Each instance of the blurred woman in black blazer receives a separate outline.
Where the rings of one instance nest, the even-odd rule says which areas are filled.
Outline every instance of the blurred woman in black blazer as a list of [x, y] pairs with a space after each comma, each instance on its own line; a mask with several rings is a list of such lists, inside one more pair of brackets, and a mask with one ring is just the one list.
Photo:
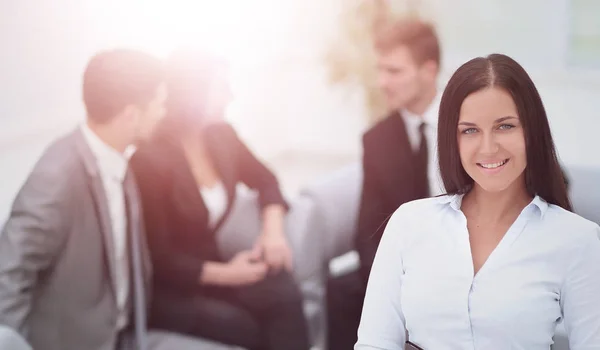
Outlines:
[[[250, 349], [309, 349], [308, 333], [302, 307], [302, 295], [291, 274], [292, 256], [283, 229], [287, 205], [281, 193], [277, 179], [249, 150], [238, 137], [232, 127], [221, 120], [230, 97], [225, 65], [208, 54], [179, 53], [170, 60], [167, 81], [169, 94], [167, 115], [152, 141], [140, 147], [131, 161], [140, 189], [148, 237], [154, 268], [154, 286], [150, 322], [154, 327], [180, 332]], [[229, 214], [241, 182], [257, 191], [262, 214], [263, 230], [253, 250], [240, 252], [231, 261], [224, 261], [219, 254], [215, 234]]]

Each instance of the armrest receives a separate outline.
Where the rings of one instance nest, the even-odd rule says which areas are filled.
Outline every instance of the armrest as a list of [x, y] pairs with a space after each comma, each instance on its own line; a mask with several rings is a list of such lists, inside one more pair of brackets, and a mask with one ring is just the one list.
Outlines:
[[360, 261], [359, 257], [358, 252], [353, 250], [342, 255], [334, 258], [330, 260], [329, 265], [329, 274], [334, 277], [342, 276], [356, 271], [360, 268]]
[[354, 238], [358, 216], [362, 179], [362, 166], [357, 162], [333, 172], [318, 182], [305, 188], [300, 195], [310, 198], [314, 203], [315, 209], [321, 218], [322, 222], [319, 226], [321, 241], [323, 245], [323, 259], [327, 261], [351, 251], [354, 249]]

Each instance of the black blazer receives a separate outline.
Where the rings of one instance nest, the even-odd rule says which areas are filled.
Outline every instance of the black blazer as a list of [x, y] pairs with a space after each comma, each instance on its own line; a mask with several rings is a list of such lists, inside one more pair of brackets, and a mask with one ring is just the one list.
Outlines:
[[419, 193], [419, 186], [416, 186], [417, 181], [422, 181], [422, 174], [418, 174], [414, 160], [414, 154], [409, 140], [404, 121], [399, 113], [394, 113], [376, 124], [363, 135], [363, 183], [356, 238], [355, 244], [360, 257], [361, 265], [361, 272], [366, 280], [370, 271], [377, 248], [387, 221], [397, 208], [404, 203], [424, 197], [428, 194]]
[[209, 215], [182, 148], [176, 138], [160, 132], [152, 141], [141, 146], [132, 158], [131, 163], [139, 186], [149, 244], [154, 270], [154, 282], [160, 286], [182, 290], [197, 290], [204, 261], [221, 261], [216, 241], [215, 233], [228, 215], [235, 200], [235, 187], [238, 182], [242, 182], [259, 193], [259, 201], [261, 208], [271, 204], [281, 204], [287, 207], [275, 175], [256, 158], [238, 137], [231, 126], [223, 123], [207, 127], [202, 135], [209, 153], [228, 195], [228, 205], [224, 215], [214, 229], [209, 228]]

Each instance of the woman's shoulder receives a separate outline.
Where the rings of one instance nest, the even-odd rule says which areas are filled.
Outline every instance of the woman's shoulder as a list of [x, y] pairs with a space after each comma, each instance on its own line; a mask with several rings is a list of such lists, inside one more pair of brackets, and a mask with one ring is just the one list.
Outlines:
[[442, 195], [440, 196], [432, 197], [410, 201], [403, 204], [395, 211], [392, 217], [400, 217], [405, 219], [417, 219], [422, 220], [425, 215], [434, 215], [443, 211], [446, 206], [459, 199], [457, 196], [451, 195]]
[[573, 212], [564, 209], [556, 205], [549, 204], [547, 209], [543, 217], [544, 226], [548, 228], [548, 231], [572, 241], [581, 242], [590, 242], [590, 240], [595, 240], [600, 239], [600, 226], [596, 223], [581, 216]]
[[417, 235], [421, 236], [423, 232], [435, 232], [437, 227], [442, 224], [442, 219], [447, 208], [455, 199], [454, 196], [447, 196], [443, 196], [414, 200], [403, 204], [391, 215], [385, 230], [402, 232], [402, 234], [406, 239], [413, 235]]

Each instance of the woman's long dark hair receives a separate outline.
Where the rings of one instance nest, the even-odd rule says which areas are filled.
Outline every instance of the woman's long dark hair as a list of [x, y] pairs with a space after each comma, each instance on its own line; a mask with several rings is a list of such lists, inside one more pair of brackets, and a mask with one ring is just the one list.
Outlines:
[[443, 183], [448, 194], [464, 194], [472, 188], [474, 180], [466, 173], [461, 163], [458, 146], [457, 131], [460, 110], [463, 102], [470, 94], [483, 89], [493, 87], [501, 88], [510, 93], [516, 106], [524, 132], [526, 147], [527, 165], [525, 171], [525, 182], [528, 193], [532, 196], [538, 195], [550, 204], [555, 204], [571, 212], [572, 209], [562, 171], [559, 164], [545, 109], [540, 96], [533, 82], [525, 70], [515, 61], [506, 55], [494, 54], [485, 57], [475, 58], [462, 65], [452, 76], [443, 93], [439, 110], [438, 133], [438, 144], [439, 166]]
[[227, 64], [216, 56], [204, 51], [180, 50], [173, 53], [166, 62], [166, 83], [168, 94], [166, 104], [167, 114], [158, 127], [157, 134], [158, 138], [177, 138], [179, 133], [194, 124], [201, 123], [206, 117], [210, 89], [214, 79], [220, 78], [218, 72], [227, 69]]

